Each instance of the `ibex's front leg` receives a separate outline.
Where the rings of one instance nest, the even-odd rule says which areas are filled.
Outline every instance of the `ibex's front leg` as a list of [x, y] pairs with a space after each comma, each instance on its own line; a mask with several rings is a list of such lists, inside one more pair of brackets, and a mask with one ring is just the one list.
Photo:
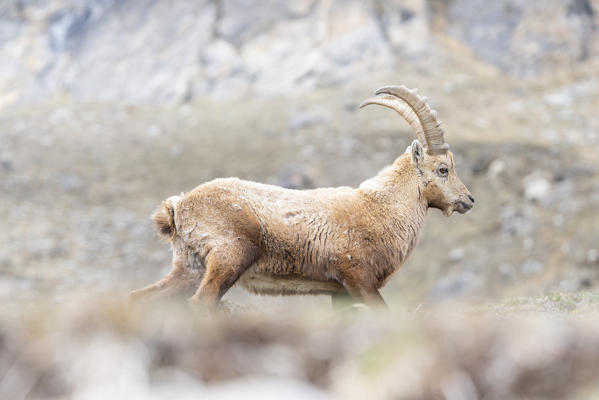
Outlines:
[[364, 273], [363, 270], [357, 270], [353, 269], [343, 276], [343, 285], [351, 297], [357, 302], [363, 303], [372, 308], [379, 308], [388, 309], [387, 305], [377, 288], [375, 284], [375, 280], [368, 273]]
[[150, 285], [144, 288], [130, 292], [130, 299], [133, 301], [159, 294], [164, 295], [170, 295], [183, 294], [186, 292], [195, 290], [199, 284], [202, 277], [201, 271], [193, 271], [188, 268], [183, 260], [176, 258], [174, 258], [171, 271], [163, 278], [157, 282]]
[[331, 303], [334, 311], [339, 311], [347, 308], [351, 306], [355, 301], [351, 295], [345, 290], [343, 292], [333, 293], [331, 295]]
[[206, 269], [201, 285], [193, 296], [189, 299], [191, 303], [200, 303], [212, 308], [216, 306], [222, 297], [233, 285], [245, 270], [255, 262], [258, 256], [258, 250], [250, 243], [239, 240], [224, 247], [210, 251], [205, 261]]

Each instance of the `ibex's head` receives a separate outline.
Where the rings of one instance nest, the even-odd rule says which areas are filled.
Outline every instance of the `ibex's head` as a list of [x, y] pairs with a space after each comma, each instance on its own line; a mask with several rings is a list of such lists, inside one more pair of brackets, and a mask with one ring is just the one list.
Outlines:
[[425, 98], [419, 96], [415, 90], [411, 90], [403, 86], [387, 86], [376, 91], [375, 96], [363, 102], [360, 108], [370, 104], [376, 104], [391, 108], [403, 116], [414, 130], [418, 139], [414, 141], [408, 150], [411, 154], [412, 165], [417, 171], [419, 177], [421, 190], [430, 207], [441, 209], [447, 217], [455, 211], [462, 213], [468, 212], [474, 206], [474, 198], [455, 173], [452, 153], [448, 150], [449, 146], [444, 139], [444, 132], [437, 118], [436, 112], [430, 109]]

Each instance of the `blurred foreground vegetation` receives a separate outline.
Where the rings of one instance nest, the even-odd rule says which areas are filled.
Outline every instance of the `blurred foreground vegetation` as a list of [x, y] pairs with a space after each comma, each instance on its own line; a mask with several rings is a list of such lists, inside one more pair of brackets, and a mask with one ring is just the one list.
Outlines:
[[425, 399], [596, 399], [599, 394], [599, 383], [596, 366], [599, 361], [599, 292], [589, 291], [572, 294], [556, 293], [549, 296], [475, 306], [455, 303], [409, 309], [395, 303], [392, 313], [381, 313], [351, 308], [337, 314], [322, 306], [281, 307], [277, 313], [272, 310], [240, 308], [228, 302], [218, 313], [209, 316], [180, 302], [166, 302], [131, 305], [118, 297], [72, 297], [57, 307], [41, 303], [31, 304], [28, 310], [17, 315], [3, 315], [4, 324], [0, 330], [0, 398], [149, 399], [184, 398], [234, 399], [240, 396], [267, 399], [330, 399], [334, 398]]

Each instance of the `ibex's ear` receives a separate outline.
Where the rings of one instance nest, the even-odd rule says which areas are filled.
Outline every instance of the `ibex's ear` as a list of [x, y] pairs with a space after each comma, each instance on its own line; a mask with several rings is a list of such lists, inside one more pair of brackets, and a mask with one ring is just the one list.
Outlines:
[[418, 140], [414, 140], [411, 145], [411, 150], [412, 162], [416, 165], [417, 165], [422, 161], [423, 157], [423, 149]]

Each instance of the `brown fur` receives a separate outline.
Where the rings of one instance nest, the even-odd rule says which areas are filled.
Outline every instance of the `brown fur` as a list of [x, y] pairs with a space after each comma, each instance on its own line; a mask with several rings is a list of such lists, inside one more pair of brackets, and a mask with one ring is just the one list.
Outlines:
[[[421, 160], [414, 160], [413, 152], [407, 152], [391, 165], [356, 189], [345, 187], [298, 191], [231, 178], [211, 181], [174, 200], [169, 199], [154, 216], [155, 223], [162, 234], [171, 238], [176, 268], [196, 273], [192, 281], [202, 281], [192, 300], [215, 304], [234, 283], [258, 294], [280, 295], [299, 294], [331, 294], [347, 293], [355, 299], [372, 304], [384, 304], [378, 290], [401, 265], [415, 246], [428, 208], [432, 206], [451, 214], [455, 201], [470, 195], [455, 174], [451, 152], [444, 155], [423, 155]], [[441, 179], [434, 176], [434, 170], [441, 161], [450, 167], [449, 177]], [[178, 279], [168, 280], [158, 287], [151, 286], [149, 292], [172, 287]], [[143, 288], [137, 295], [145, 293]]]
[[307, 294], [329, 294], [333, 299], [345, 296], [372, 305], [385, 305], [379, 290], [402, 264], [416, 245], [428, 207], [439, 208], [447, 217], [455, 211], [467, 212], [475, 201], [455, 173], [452, 153], [430, 154], [425, 152], [418, 141], [414, 141], [405, 153], [376, 176], [362, 183], [359, 188], [342, 187], [307, 190], [294, 190], [231, 178], [217, 179], [199, 186], [184, 195], [170, 197], [152, 218], [159, 232], [170, 240], [173, 248], [173, 269], [164, 279], [146, 288], [134, 292], [135, 298], [163, 291], [182, 291], [200, 285], [190, 300], [214, 306], [232, 285], [237, 284], [254, 293], [274, 295]]

